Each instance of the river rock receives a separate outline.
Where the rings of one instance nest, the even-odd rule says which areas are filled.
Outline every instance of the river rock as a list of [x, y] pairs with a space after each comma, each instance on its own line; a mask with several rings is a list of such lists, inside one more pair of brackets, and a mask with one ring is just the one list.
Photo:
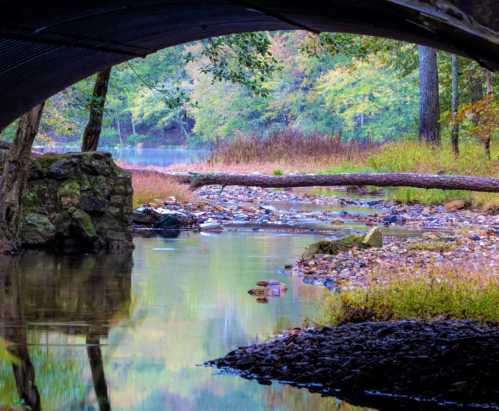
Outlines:
[[366, 246], [371, 247], [381, 248], [383, 245], [383, 236], [381, 231], [379, 227], [374, 227], [376, 228], [371, 229], [362, 241]]
[[447, 211], [455, 211], [463, 209], [467, 206], [467, 203], [465, 201], [461, 200], [456, 200], [448, 202], [447, 202], [444, 206]]
[[279, 297], [287, 291], [288, 287], [286, 284], [277, 280], [262, 280], [257, 282], [257, 288], [253, 288], [248, 291], [248, 294], [260, 298], [275, 297]]
[[403, 216], [396, 214], [391, 214], [393, 215], [386, 216], [383, 218], [383, 222], [385, 225], [394, 224], [398, 224], [402, 225], [406, 223], [406, 218]]
[[355, 247], [362, 248], [367, 248], [370, 246], [364, 243], [364, 236], [356, 234], [352, 234], [348, 236], [338, 240], [324, 240], [314, 243], [307, 248], [302, 256], [303, 259], [310, 259], [319, 254], [335, 255], [340, 252], [349, 250]]
[[[125, 250], [133, 248], [131, 229], [132, 201], [132, 187], [130, 174], [116, 166], [109, 153], [93, 152], [80, 153], [48, 154], [33, 157], [31, 165], [27, 188], [22, 198], [23, 212], [21, 223], [21, 238], [23, 246], [34, 248], [44, 248], [61, 252], [91, 252]], [[4, 164], [0, 163], [0, 172]]]
[[140, 225], [153, 226], [157, 222], [159, 218], [159, 214], [156, 212], [154, 208], [150, 207], [141, 207], [134, 210], [132, 215], [133, 223]]
[[191, 225], [191, 220], [186, 214], [179, 212], [171, 211], [173, 212], [165, 212], [160, 214], [158, 220], [154, 223], [155, 228], [166, 229], [177, 229], [182, 227], [186, 227]]

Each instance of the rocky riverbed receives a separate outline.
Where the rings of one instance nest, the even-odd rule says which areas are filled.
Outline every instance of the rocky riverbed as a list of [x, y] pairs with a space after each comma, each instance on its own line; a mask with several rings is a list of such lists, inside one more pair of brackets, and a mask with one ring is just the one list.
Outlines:
[[231, 229], [274, 230], [322, 234], [327, 238], [340, 238], [355, 232], [363, 233], [375, 226], [380, 227], [383, 233], [383, 246], [379, 248], [360, 249], [355, 247], [334, 255], [317, 255], [290, 263], [286, 268], [289, 274], [301, 276], [306, 283], [327, 286], [334, 289], [364, 286], [371, 275], [380, 270], [390, 270], [405, 267], [415, 273], [422, 273], [437, 266], [450, 265], [488, 271], [492, 274], [499, 275], [499, 255], [498, 251], [499, 217], [498, 213], [463, 208], [464, 203], [454, 202], [440, 206], [404, 205], [374, 197], [351, 198], [345, 191], [337, 191], [337, 196], [319, 196], [310, 191], [291, 191], [244, 187], [228, 187], [223, 190], [219, 187], [204, 187], [197, 192], [199, 201], [195, 203], [181, 203], [172, 198], [160, 203], [140, 208], [135, 212], [135, 222], [140, 228], [173, 229], [192, 229], [215, 232]]
[[[454, 404], [492, 403], [499, 404], [499, 328], [467, 321], [438, 321], [429, 323], [414, 321], [400, 321], [353, 324], [313, 329], [294, 329], [286, 332], [269, 342], [238, 348], [222, 358], [211, 361], [205, 364], [223, 369], [236, 370], [244, 377], [257, 379], [264, 384], [270, 384], [274, 381], [285, 382], [328, 394], [345, 397], [355, 402], [370, 403], [361, 399], [373, 395], [391, 394], [392, 400], [412, 397], [420, 401], [446, 402], [449, 407]], [[424, 409], [410, 407], [406, 405], [403, 409]], [[382, 409], [402, 409], [390, 407]]]
[[[406, 269], [412, 274], [423, 275], [427, 271], [451, 266], [499, 275], [499, 257], [497, 252], [499, 229], [498, 213], [467, 209], [459, 202], [440, 206], [402, 205], [373, 196], [353, 198], [344, 191], [333, 197], [316, 195], [310, 191], [293, 191], [240, 187], [204, 187], [197, 192], [199, 200], [195, 203], [180, 203], [173, 198], [140, 208], [134, 213], [138, 229], [186, 229], [215, 232], [238, 229], [314, 232], [325, 247], [308, 247], [316, 251], [288, 264], [282, 273], [300, 277], [308, 284], [323, 285], [336, 292], [355, 287], [365, 287], [376, 272]], [[497, 325], [448, 320], [435, 322], [405, 321], [353, 324], [313, 329], [293, 329], [266, 343], [241, 348], [207, 364], [226, 370], [236, 370], [244, 377], [257, 379], [266, 385], [276, 380], [345, 398], [352, 402], [382, 409], [418, 409], [419, 401], [424, 401], [424, 410], [431, 408], [427, 405], [450, 401], [445, 404], [499, 403], [499, 329]], [[285, 295], [285, 284], [279, 280], [259, 281], [248, 293], [259, 302], [267, 302], [269, 296]], [[340, 239], [349, 244], [338, 248], [329, 243]], [[372, 402], [372, 394], [384, 400]]]

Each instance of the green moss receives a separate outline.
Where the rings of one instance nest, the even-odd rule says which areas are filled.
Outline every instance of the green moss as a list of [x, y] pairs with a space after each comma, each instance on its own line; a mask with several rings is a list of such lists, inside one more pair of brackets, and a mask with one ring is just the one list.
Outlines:
[[55, 235], [56, 230], [55, 227], [45, 215], [36, 213], [29, 213], [24, 216], [22, 223], [22, 235], [23, 243], [31, 245], [36, 245], [43, 244], [51, 240]]
[[77, 181], [73, 180], [68, 181], [63, 183], [59, 188], [57, 193], [57, 197], [59, 201], [63, 208], [73, 207], [79, 205], [80, 195], [80, 185]]
[[32, 158], [32, 162], [33, 166], [40, 170], [44, 172], [48, 172], [48, 170], [53, 163], [57, 161], [62, 159], [63, 157], [62, 155], [53, 153], [48, 153], [41, 156]]
[[74, 180], [69, 180], [71, 181], [64, 182], [60, 187], [58, 191], [58, 195], [59, 197], [64, 196], [79, 196], [80, 192], [80, 183]]
[[88, 214], [82, 210], [78, 209], [71, 209], [70, 213], [73, 219], [73, 220], [80, 230], [84, 237], [91, 239], [96, 237], [97, 235], [96, 229], [89, 214]]
[[22, 202], [24, 209], [30, 209], [36, 206], [37, 204], [37, 198], [36, 194], [32, 191], [25, 191], [23, 194], [22, 198]]

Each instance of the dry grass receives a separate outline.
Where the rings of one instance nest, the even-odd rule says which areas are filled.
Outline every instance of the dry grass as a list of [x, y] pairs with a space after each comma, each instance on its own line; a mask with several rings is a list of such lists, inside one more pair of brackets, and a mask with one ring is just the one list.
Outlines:
[[153, 203], [159, 201], [163, 201], [171, 197], [175, 197], [175, 199], [181, 202], [196, 202], [197, 199], [194, 193], [190, 190], [188, 186], [179, 184], [166, 176], [154, 171], [146, 170], [132, 170], [132, 182], [134, 191], [133, 202], [135, 207], [148, 203]]
[[314, 164], [316, 169], [321, 165], [330, 165], [342, 161], [359, 162], [365, 160], [369, 154], [378, 146], [370, 143], [362, 143], [355, 141], [343, 142], [340, 137], [320, 134], [306, 136], [296, 131], [288, 129], [270, 135], [264, 138], [256, 136], [242, 136], [228, 142], [223, 143], [214, 149], [208, 163], [229, 165], [236, 164], [263, 164], [267, 163], [298, 164]]
[[478, 267], [464, 267], [444, 266], [434, 268], [428, 272], [419, 274], [407, 269], [394, 272], [384, 272], [373, 274], [367, 287], [328, 296], [325, 306], [326, 312], [326, 322], [336, 324], [351, 322], [378, 321], [408, 319], [417, 319], [430, 320], [442, 317], [456, 319], [471, 319], [481, 321], [499, 322], [499, 275], [483, 271]]
[[120, 167], [130, 170], [143, 170], [152, 171], [160, 173], [183, 172], [214, 173], [218, 172], [250, 174], [256, 172], [272, 175], [279, 171], [283, 173], [294, 173], [317, 172], [320, 168], [325, 166], [312, 161], [304, 161], [287, 162], [283, 161], [236, 164], [228, 164], [216, 163], [205, 161], [192, 164], [175, 164], [167, 167], [155, 166], [139, 166], [122, 162], [118, 162]]

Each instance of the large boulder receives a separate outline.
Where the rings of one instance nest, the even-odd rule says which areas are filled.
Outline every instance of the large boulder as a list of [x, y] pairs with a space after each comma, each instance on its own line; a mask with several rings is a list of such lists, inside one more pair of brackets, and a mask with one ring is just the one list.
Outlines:
[[23, 196], [22, 241], [24, 246], [32, 248], [46, 248], [62, 252], [90, 252], [128, 250], [132, 248], [131, 220], [132, 214], [132, 187], [130, 174], [116, 166], [110, 154], [98, 152], [83, 153], [47, 154], [33, 158], [28, 186]]

